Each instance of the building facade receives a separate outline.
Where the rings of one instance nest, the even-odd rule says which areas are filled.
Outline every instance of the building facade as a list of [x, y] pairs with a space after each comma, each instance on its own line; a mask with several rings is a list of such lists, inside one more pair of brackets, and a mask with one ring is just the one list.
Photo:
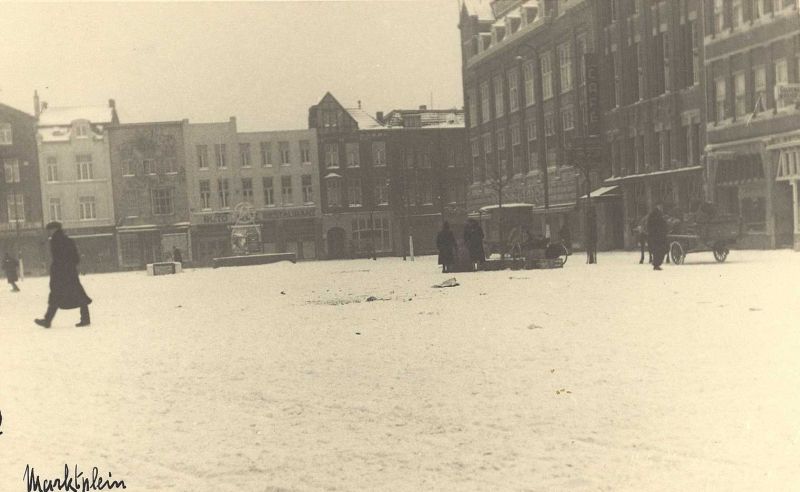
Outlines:
[[0, 160], [3, 166], [3, 178], [0, 182], [0, 251], [20, 258], [25, 274], [39, 274], [47, 271], [47, 245], [43, 227], [42, 201], [36, 138], [36, 117], [5, 105], [0, 104]]
[[792, 246], [800, 250], [800, 220], [798, 216], [798, 181], [800, 177], [800, 112], [798, 108], [800, 84], [800, 18], [797, 0], [705, 0], [705, 35], [704, 39], [707, 86], [706, 92], [708, 119], [706, 126], [708, 163], [706, 176], [709, 196], [723, 211], [742, 215], [746, 229], [746, 236], [740, 244], [746, 247], [770, 248]]
[[[600, 179], [609, 176], [610, 170], [605, 156], [595, 158], [591, 164], [591, 181], [587, 182], [569, 153], [573, 140], [589, 135], [585, 55], [597, 52], [602, 46], [599, 20], [607, 6], [605, 1], [577, 0], [465, 0], [461, 12], [460, 23], [464, 96], [471, 167], [468, 206], [471, 213], [483, 216], [482, 211], [510, 204], [517, 210], [527, 207], [531, 213], [525, 227], [558, 238], [558, 231], [569, 229], [575, 238], [582, 237], [581, 195], [600, 185]], [[605, 249], [617, 246], [615, 238], [600, 236], [600, 248]], [[600, 70], [598, 84], [607, 86], [608, 70]], [[490, 221], [489, 229], [500, 227]]]
[[190, 233], [188, 189], [186, 175], [186, 160], [184, 138], [188, 121], [124, 124], [111, 126], [108, 130], [118, 261], [121, 269], [140, 269], [149, 263], [171, 259], [173, 247], [180, 248], [184, 261], [192, 262], [192, 249]]
[[385, 116], [380, 112], [373, 117], [361, 108], [345, 108], [329, 92], [309, 112], [309, 127], [317, 130], [318, 139], [322, 229], [325, 258], [361, 257], [375, 255], [404, 255], [409, 253], [413, 242], [416, 255], [435, 252], [435, 235], [444, 219], [458, 216], [463, 221], [463, 188], [463, 111], [435, 111], [422, 107], [416, 110], [395, 110]]
[[235, 117], [225, 123], [191, 124], [187, 126], [186, 140], [187, 170], [194, 253], [197, 265], [208, 265], [214, 257], [234, 254], [232, 246], [232, 229], [242, 218], [238, 216], [237, 205], [244, 203], [251, 205], [256, 215], [250, 221], [258, 231], [258, 252], [293, 252], [300, 260], [317, 258], [320, 239], [320, 213], [316, 134], [311, 130], [260, 132], [237, 132]]
[[41, 163], [40, 174], [42, 194], [42, 206], [46, 221], [59, 221], [77, 243], [78, 249], [83, 259], [81, 263], [83, 271], [114, 271], [118, 264], [116, 244], [110, 157], [108, 143], [108, 127], [119, 123], [114, 101], [110, 100], [108, 106], [64, 108], [43, 106], [38, 115], [38, 149]]
[[604, 181], [608, 188], [617, 187], [622, 194], [622, 211], [606, 217], [617, 221], [610, 226], [620, 241], [630, 248], [636, 241], [633, 228], [657, 203], [661, 203], [668, 215], [680, 217], [704, 199], [703, 151], [705, 144], [705, 100], [703, 69], [704, 12], [701, 0], [666, 1], [662, 0], [608, 0], [608, 9], [599, 10], [604, 42], [599, 51], [610, 82], [602, 87], [604, 108], [605, 144], [609, 150], [611, 176]]

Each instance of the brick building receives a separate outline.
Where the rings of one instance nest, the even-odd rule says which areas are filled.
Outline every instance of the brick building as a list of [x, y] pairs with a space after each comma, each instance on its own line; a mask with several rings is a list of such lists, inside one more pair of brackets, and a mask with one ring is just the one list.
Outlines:
[[634, 245], [632, 226], [648, 213], [656, 203], [662, 203], [667, 214], [680, 216], [704, 197], [703, 182], [703, 160], [705, 108], [705, 94], [703, 88], [703, 6], [701, 0], [668, 1], [664, 0], [609, 0], [607, 9], [598, 10], [604, 40], [599, 51], [610, 82], [603, 87], [605, 141], [608, 147], [612, 174], [604, 183], [610, 187], [617, 186], [622, 193], [624, 206], [613, 229], [628, 247]]
[[708, 194], [724, 211], [742, 215], [747, 231], [743, 246], [769, 248], [793, 245], [800, 249], [800, 220], [798, 216], [798, 181], [800, 177], [800, 113], [797, 108], [800, 79], [800, 19], [797, 0], [705, 0], [705, 67], [707, 80]]
[[463, 187], [463, 112], [455, 110], [435, 111], [424, 107], [414, 110], [394, 110], [385, 116], [378, 112], [374, 118], [360, 107], [346, 109], [328, 92], [318, 104], [309, 108], [309, 127], [317, 131], [319, 154], [320, 192], [324, 257], [331, 258], [400, 254], [408, 252], [408, 235], [414, 237], [415, 253], [431, 253], [435, 251], [434, 238], [441, 225], [442, 217], [463, 221], [463, 207], [458, 189]]
[[31, 115], [0, 103], [0, 160], [3, 166], [3, 178], [0, 182], [0, 252], [21, 258], [25, 274], [39, 274], [47, 271], [47, 243], [43, 228], [42, 202], [36, 138], [36, 117]]
[[108, 133], [119, 267], [125, 269], [143, 268], [146, 264], [171, 258], [173, 247], [181, 249], [184, 261], [191, 262], [192, 258], [191, 238], [189, 231], [189, 207], [184, 137], [188, 120], [170, 122], [154, 122], [116, 125], [109, 128]]
[[38, 115], [38, 147], [41, 163], [40, 173], [42, 193], [42, 205], [47, 221], [60, 221], [76, 243], [84, 261], [81, 262], [83, 271], [109, 271], [117, 269], [118, 261], [116, 247], [111, 171], [108, 142], [108, 127], [119, 123], [114, 101], [110, 100], [108, 106], [70, 107], [54, 107], [43, 105]]
[[[599, 20], [606, 9], [605, 1], [577, 0], [465, 0], [461, 10], [460, 23], [464, 96], [471, 166], [468, 208], [473, 214], [498, 207], [500, 200], [514, 210], [529, 209], [525, 221], [507, 226], [520, 225], [553, 237], [566, 225], [574, 238], [581, 238], [582, 226], [579, 196], [600, 185], [600, 178], [609, 176], [606, 158], [595, 159], [591, 184], [587, 184], [579, 171], [568, 158], [568, 151], [574, 138], [587, 135], [587, 114], [584, 55], [602, 48]], [[615, 247], [618, 243], [600, 219], [600, 249]], [[485, 226], [494, 236], [499, 224], [493, 215]], [[607, 85], [608, 71], [601, 71], [599, 85]]]

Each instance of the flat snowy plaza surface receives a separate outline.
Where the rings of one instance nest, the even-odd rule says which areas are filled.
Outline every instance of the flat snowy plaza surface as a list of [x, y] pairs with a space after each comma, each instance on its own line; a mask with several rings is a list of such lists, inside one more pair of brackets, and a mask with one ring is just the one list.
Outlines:
[[[789, 251], [732, 251], [727, 263], [716, 265], [710, 253], [690, 255], [683, 266], [666, 265], [661, 273], [638, 263], [638, 253], [601, 253], [598, 265], [587, 265], [578, 253], [562, 269], [441, 275], [432, 256], [406, 262], [396, 258], [188, 270], [175, 276], [149, 277], [140, 272], [85, 276], [81, 278], [93, 302], [91, 328], [74, 328], [78, 311], [60, 311], [48, 331], [31, 322], [43, 313], [47, 296], [47, 278], [26, 278], [20, 294], [0, 291], [0, 492], [24, 491], [23, 470], [29, 463], [42, 478], [63, 476], [64, 463], [124, 481], [130, 491], [427, 490], [796, 490], [800, 485], [800, 254]], [[431, 285], [455, 276], [461, 285], [437, 290]]]

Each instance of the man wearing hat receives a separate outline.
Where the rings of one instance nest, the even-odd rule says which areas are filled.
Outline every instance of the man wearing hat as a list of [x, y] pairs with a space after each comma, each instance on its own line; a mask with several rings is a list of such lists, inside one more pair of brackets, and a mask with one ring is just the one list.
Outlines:
[[34, 323], [48, 329], [58, 309], [71, 309], [80, 308], [80, 321], [76, 326], [81, 327], [90, 325], [90, 319], [88, 306], [92, 301], [87, 295], [80, 282], [77, 268], [80, 258], [74, 242], [62, 231], [62, 225], [58, 222], [49, 222], [46, 227], [49, 237], [52, 263], [50, 269], [50, 291], [47, 311], [43, 319], [36, 319]]

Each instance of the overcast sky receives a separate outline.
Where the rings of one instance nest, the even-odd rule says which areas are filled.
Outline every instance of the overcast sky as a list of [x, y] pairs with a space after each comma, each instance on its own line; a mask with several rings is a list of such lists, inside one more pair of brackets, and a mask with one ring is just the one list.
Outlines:
[[0, 15], [0, 67], [0, 101], [32, 114], [34, 89], [52, 106], [102, 105], [114, 97], [122, 122], [178, 120], [188, 118], [193, 122], [223, 121], [236, 115], [239, 129], [247, 131], [306, 128], [307, 110], [329, 90], [344, 106], [356, 106], [358, 99], [370, 113], [427, 104], [439, 108], [462, 107], [458, 21], [458, 0], [335, 1], [307, 2], [288, 0], [253, 3], [177, 3], [5, 4]]

